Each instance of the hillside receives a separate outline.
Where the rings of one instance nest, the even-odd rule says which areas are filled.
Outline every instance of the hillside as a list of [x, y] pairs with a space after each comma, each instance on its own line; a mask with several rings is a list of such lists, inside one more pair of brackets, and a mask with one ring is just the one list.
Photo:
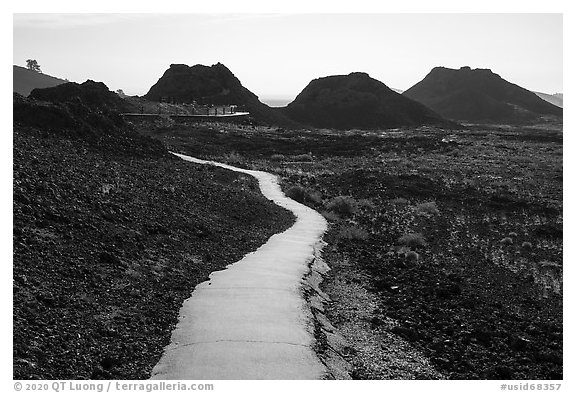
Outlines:
[[117, 114], [121, 101], [104, 84], [90, 81], [81, 84], [69, 84], [33, 92], [29, 98], [14, 93], [13, 167], [13, 379], [146, 379], [168, 343], [182, 303], [197, 284], [206, 280], [211, 272], [222, 269], [259, 247], [272, 235], [288, 228], [293, 223], [293, 216], [262, 196], [254, 179], [220, 169], [186, 163], [170, 154], [159, 141], [140, 135]]
[[96, 149], [111, 152], [125, 152], [133, 155], [168, 154], [163, 146], [150, 138], [142, 136], [126, 124], [119, 113], [127, 108], [126, 103], [101, 82], [87, 81], [81, 84], [71, 82], [44, 89], [34, 89], [27, 98], [14, 92], [13, 109], [14, 126], [27, 127], [40, 130], [53, 136], [64, 137], [81, 141]]
[[26, 68], [14, 65], [13, 68], [13, 92], [18, 93], [23, 96], [28, 96], [33, 89], [38, 88], [43, 88], [52, 87], [68, 82], [65, 80], [48, 75], [30, 70]]
[[283, 126], [293, 126], [297, 124], [258, 100], [258, 97], [246, 88], [240, 82], [228, 68], [220, 63], [210, 66], [199, 65], [189, 66], [182, 64], [172, 64], [159, 80], [150, 89], [144, 98], [153, 101], [159, 101], [163, 99], [179, 103], [191, 103], [195, 101], [200, 104], [213, 104], [217, 105], [230, 104], [240, 105], [249, 112], [254, 119], [261, 122]]
[[463, 121], [495, 123], [500, 122], [507, 122], [514, 123], [535, 120], [543, 116], [549, 116], [562, 117], [562, 109], [543, 100], [534, 93], [514, 84], [510, 83], [488, 69], [472, 69], [468, 67], [463, 67], [457, 70], [441, 67], [436, 67], [421, 81], [402, 94], [407, 97], [418, 101], [447, 118]]
[[120, 112], [131, 110], [132, 106], [114, 92], [110, 91], [104, 83], [87, 80], [81, 84], [70, 82], [47, 88], [35, 89], [31, 91], [30, 97], [42, 101], [49, 101], [55, 103], [81, 103], [93, 109]]
[[308, 85], [286, 108], [281, 109], [287, 116], [298, 122], [320, 128], [327, 128], [346, 129], [355, 128], [368, 129], [426, 125], [448, 125], [448, 122], [426, 107], [393, 91], [384, 84], [372, 78], [368, 74], [356, 72], [348, 75], [329, 76], [313, 80]]

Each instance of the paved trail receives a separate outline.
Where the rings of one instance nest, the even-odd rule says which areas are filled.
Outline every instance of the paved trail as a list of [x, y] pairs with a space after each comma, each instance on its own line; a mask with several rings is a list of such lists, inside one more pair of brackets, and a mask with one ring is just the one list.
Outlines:
[[286, 197], [282, 192], [275, 176], [264, 172], [247, 170], [177, 154], [179, 158], [196, 163], [215, 165], [257, 177], [263, 195], [279, 205], [292, 211], [297, 217], [296, 223], [285, 232], [273, 236], [259, 249], [223, 270], [211, 274], [209, 281], [199, 284], [182, 306], [178, 323], [161, 359], [152, 371], [152, 379], [319, 379], [327, 372], [311, 347], [314, 343], [312, 317], [302, 294], [302, 278], [308, 271], [308, 265], [313, 256], [315, 246], [326, 229], [326, 220], [315, 211]]

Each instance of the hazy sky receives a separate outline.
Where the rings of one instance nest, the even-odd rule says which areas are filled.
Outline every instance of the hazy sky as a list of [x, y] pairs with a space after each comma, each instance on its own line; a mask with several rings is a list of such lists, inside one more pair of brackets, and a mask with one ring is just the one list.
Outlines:
[[405, 90], [421, 80], [434, 66], [489, 68], [507, 80], [531, 90], [552, 93], [563, 91], [562, 14], [143, 14], [14, 14], [14, 64], [25, 66], [27, 58], [37, 59], [44, 73], [77, 82], [92, 79], [106, 83], [111, 90], [122, 89], [128, 94], [144, 95], [172, 63], [211, 65], [220, 62], [227, 66], [247, 88], [264, 100], [277, 97], [294, 98], [313, 78], [359, 71], [366, 72], [390, 87]]

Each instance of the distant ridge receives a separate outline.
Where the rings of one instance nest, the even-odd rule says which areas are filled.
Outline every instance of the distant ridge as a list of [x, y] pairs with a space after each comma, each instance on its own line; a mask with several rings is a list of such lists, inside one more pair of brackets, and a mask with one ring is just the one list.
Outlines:
[[288, 105], [293, 99], [291, 98], [264, 98], [263, 97], [262, 102], [271, 107], [274, 108], [284, 107]]
[[447, 118], [463, 121], [482, 122], [508, 122], [515, 123], [535, 120], [543, 116], [551, 116], [562, 117], [563, 109], [543, 100], [534, 93], [514, 84], [510, 83], [488, 69], [472, 69], [466, 66], [456, 70], [437, 66], [421, 81], [402, 94], [407, 97], [418, 101]]
[[153, 101], [159, 101], [165, 99], [179, 103], [191, 103], [195, 101], [201, 104], [212, 104], [217, 105], [234, 104], [243, 106], [251, 115], [255, 119], [266, 123], [284, 126], [295, 126], [296, 124], [277, 111], [262, 103], [254, 93], [245, 88], [229, 69], [220, 63], [210, 66], [199, 65], [189, 66], [182, 64], [172, 64], [164, 73], [157, 83], [152, 86], [144, 98]]
[[20, 94], [23, 96], [28, 96], [33, 89], [38, 88], [43, 88], [52, 87], [68, 82], [65, 80], [31, 70], [15, 65], [13, 67], [13, 92]]
[[320, 128], [330, 128], [343, 129], [358, 128], [365, 129], [392, 128], [406, 126], [435, 125], [454, 125], [423, 105], [399, 94], [388, 87], [383, 83], [362, 72], [355, 72], [348, 75], [339, 75], [320, 78], [311, 81], [287, 108], [280, 108], [287, 116], [298, 122]]
[[542, 99], [548, 102], [561, 108], [563, 108], [563, 94], [561, 93], [549, 94], [538, 92], [533, 92]]

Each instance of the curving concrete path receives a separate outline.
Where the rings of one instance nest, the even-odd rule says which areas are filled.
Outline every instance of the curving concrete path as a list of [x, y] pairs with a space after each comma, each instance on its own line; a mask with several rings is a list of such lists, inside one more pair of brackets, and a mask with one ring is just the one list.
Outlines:
[[312, 315], [302, 295], [302, 278], [309, 270], [308, 266], [314, 256], [314, 247], [319, 241], [327, 226], [325, 219], [315, 211], [286, 197], [282, 192], [275, 176], [265, 172], [242, 169], [223, 164], [201, 160], [179, 154], [174, 154], [185, 160], [196, 163], [213, 165], [254, 176], [258, 179], [263, 195], [277, 204], [293, 212], [297, 218], [296, 223], [285, 232], [273, 236], [261, 247], [225, 269], [211, 274], [209, 280], [197, 285], [191, 297], [185, 301], [180, 311], [179, 321], [161, 359], [152, 371], [152, 379], [322, 379], [327, 371], [312, 349], [314, 343]]

